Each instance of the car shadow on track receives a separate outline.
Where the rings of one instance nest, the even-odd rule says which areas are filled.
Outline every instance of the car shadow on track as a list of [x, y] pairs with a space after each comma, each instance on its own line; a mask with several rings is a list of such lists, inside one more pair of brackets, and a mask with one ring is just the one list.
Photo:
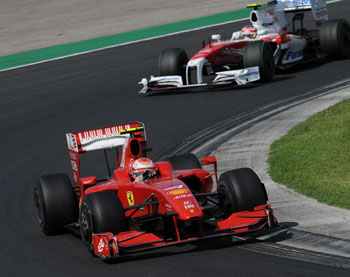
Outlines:
[[116, 264], [133, 261], [146, 259], [150, 259], [159, 257], [170, 256], [178, 255], [187, 253], [212, 250], [228, 248], [247, 244], [256, 240], [234, 240], [230, 237], [226, 237], [224, 238], [218, 238], [200, 241], [178, 245], [179, 246], [170, 246], [165, 248], [161, 248], [147, 251], [148, 252], [142, 252], [129, 254], [125, 254], [125, 256], [121, 256], [114, 258], [109, 259], [104, 261], [105, 263], [110, 264]]
[[254, 235], [249, 237], [252, 239], [255, 239], [261, 242], [263, 241], [276, 242], [280, 242], [286, 240], [287, 240], [293, 237], [293, 233], [289, 230], [294, 227], [298, 226], [299, 224], [295, 222], [280, 222], [280, 223], [279, 227], [269, 230], [263, 230], [257, 233], [254, 233]]
[[309, 71], [323, 66], [329, 63], [334, 62], [325, 58], [321, 58], [321, 59], [310, 62], [300, 63], [294, 65], [287, 69], [276, 69], [275, 74], [282, 76], [284, 75], [295, 74]]
[[142, 252], [127, 254], [114, 258], [104, 260], [105, 263], [110, 264], [115, 264], [139, 260], [156, 258], [158, 257], [179, 255], [191, 252], [195, 252], [222, 249], [233, 247], [242, 246], [253, 243], [259, 243], [264, 241], [277, 242], [288, 239], [292, 234], [288, 232], [288, 229], [297, 226], [298, 224], [294, 222], [283, 222], [278, 228], [270, 229], [264, 229], [263, 231], [259, 232], [252, 236], [230, 237], [215, 238], [211, 239], [198, 241], [174, 246], [165, 247], [146, 251], [148, 252]]

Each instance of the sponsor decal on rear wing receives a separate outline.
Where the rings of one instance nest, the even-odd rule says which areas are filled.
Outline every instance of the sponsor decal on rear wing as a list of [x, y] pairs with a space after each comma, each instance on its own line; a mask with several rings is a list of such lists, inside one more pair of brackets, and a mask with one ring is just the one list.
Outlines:
[[112, 126], [73, 133], [66, 133], [68, 149], [80, 153], [97, 150], [102, 150], [116, 147], [123, 146], [126, 139], [131, 134], [136, 134], [146, 139], [144, 124], [140, 122], [135, 122], [131, 123]]
[[328, 13], [327, 6], [324, 0], [277, 0], [276, 3], [277, 4], [285, 6], [283, 7], [286, 12], [296, 12], [306, 10], [311, 10], [316, 23], [319, 27], [322, 23], [328, 20]]
[[288, 10], [297, 9], [311, 9], [312, 2], [317, 2], [319, 1], [307, 0], [277, 0], [276, 3], [279, 4], [283, 4], [287, 7], [284, 9]]

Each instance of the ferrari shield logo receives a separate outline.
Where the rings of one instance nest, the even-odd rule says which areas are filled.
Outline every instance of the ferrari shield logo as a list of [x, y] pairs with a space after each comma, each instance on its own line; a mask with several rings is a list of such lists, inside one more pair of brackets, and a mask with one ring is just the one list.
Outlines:
[[130, 206], [134, 205], [134, 199], [133, 192], [129, 191], [127, 193], [127, 199]]

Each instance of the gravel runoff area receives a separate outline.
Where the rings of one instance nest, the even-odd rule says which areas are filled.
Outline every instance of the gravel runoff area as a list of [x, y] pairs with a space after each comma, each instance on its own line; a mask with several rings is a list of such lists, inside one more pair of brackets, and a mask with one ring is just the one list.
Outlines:
[[245, 0], [179, 0], [175, 1], [167, 0], [149, 0], [145, 1], [137, 0], [98, 0], [13, 0], [9, 1], [1, 1], [0, 8], [0, 56], [66, 43], [78, 41], [114, 34], [190, 19], [211, 15], [234, 10], [242, 9], [253, 1]]
[[267, 171], [268, 167], [267, 161], [270, 145], [276, 140], [287, 133], [292, 127], [304, 121], [312, 115], [329, 107], [346, 98], [350, 98], [350, 87], [327, 94], [291, 108], [258, 123], [231, 138], [216, 149], [211, 154], [217, 156], [219, 174], [225, 171], [236, 168], [245, 167], [250, 167], [255, 170], [265, 185], [269, 196], [269, 201], [274, 209], [276, 216], [281, 223], [287, 223], [292, 225], [294, 229], [305, 231], [348, 240], [350, 237], [350, 211], [344, 209], [328, 206], [319, 202], [314, 199], [298, 194], [285, 186], [272, 181]]

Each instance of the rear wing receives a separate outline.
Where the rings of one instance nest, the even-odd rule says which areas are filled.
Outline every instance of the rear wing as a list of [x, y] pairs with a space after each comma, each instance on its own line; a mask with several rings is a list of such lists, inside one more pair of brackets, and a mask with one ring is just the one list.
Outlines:
[[285, 11], [290, 11], [305, 10], [309, 10], [313, 7], [311, 6], [316, 6], [320, 4], [321, 2], [325, 4], [324, 0], [277, 0], [276, 3], [276, 4], [280, 4], [285, 5]]
[[93, 129], [74, 133], [67, 133], [66, 135], [68, 147], [69, 150], [74, 152], [81, 153], [98, 150], [103, 150], [123, 146], [126, 138], [130, 136], [130, 134], [134, 135], [138, 135], [145, 139], [146, 139], [144, 124], [140, 122], [133, 122], [133, 123], [111, 126], [97, 129]]
[[322, 23], [328, 20], [328, 14], [327, 5], [325, 1], [323, 0], [277, 0], [275, 4], [283, 5], [284, 11], [287, 12], [295, 12], [311, 10], [312, 13], [316, 23], [319, 27]]
[[146, 142], [146, 133], [144, 124], [140, 122], [133, 122], [131, 123], [111, 126], [72, 133], [67, 133], [66, 136], [73, 176], [73, 180], [76, 186], [80, 185], [80, 163], [79, 154], [99, 150], [105, 150], [125, 146], [128, 142], [130, 138], [137, 138], [141, 144]]
[[279, 33], [283, 29], [285, 30], [287, 27], [287, 21], [285, 15], [285, 13], [291, 12], [295, 13], [307, 11], [311, 11], [317, 26], [319, 26], [324, 22], [328, 20], [328, 12], [326, 3], [322, 0], [278, 0], [276, 1], [272, 1], [265, 5], [263, 4], [255, 4], [249, 5], [246, 7], [255, 9], [250, 13], [250, 20], [253, 26], [260, 30], [264, 31], [264, 29], [269, 28]]

